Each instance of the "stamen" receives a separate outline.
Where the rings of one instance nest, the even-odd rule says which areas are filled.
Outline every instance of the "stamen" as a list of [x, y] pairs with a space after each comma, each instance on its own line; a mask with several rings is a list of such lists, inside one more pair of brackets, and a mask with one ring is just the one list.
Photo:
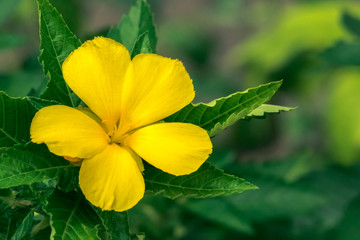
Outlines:
[[113, 121], [107, 120], [102, 120], [102, 124], [105, 128], [109, 136], [111, 136], [115, 133], [117, 129], [116, 124], [113, 123]]

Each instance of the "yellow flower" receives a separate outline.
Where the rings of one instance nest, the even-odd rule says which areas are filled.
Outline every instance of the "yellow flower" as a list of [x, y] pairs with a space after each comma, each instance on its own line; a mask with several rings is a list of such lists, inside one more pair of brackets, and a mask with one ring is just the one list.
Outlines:
[[89, 108], [72, 108], [67, 106], [57, 105], [46, 107], [37, 112], [31, 124], [31, 137], [33, 142], [46, 144], [51, 152], [57, 155], [66, 157], [69, 161], [78, 162], [82, 159], [79, 176], [80, 187], [87, 199], [94, 205], [106, 210], [124, 211], [132, 207], [143, 197], [145, 189], [144, 179], [141, 173], [144, 169], [142, 159], [154, 166], [173, 175], [185, 175], [196, 171], [212, 152], [212, 144], [206, 131], [199, 127], [188, 123], [166, 123], [161, 120], [178, 111], [191, 102], [195, 94], [192, 81], [181, 62], [153, 54], [138, 54], [132, 61], [129, 54], [123, 45], [107, 38], [98, 37], [85, 43], [67, 57], [62, 67], [64, 79], [68, 85], [83, 101]]

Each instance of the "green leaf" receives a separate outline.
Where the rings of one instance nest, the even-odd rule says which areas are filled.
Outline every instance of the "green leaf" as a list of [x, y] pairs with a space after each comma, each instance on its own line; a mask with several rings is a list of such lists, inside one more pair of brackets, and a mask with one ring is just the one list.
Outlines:
[[[292, 155], [288, 155], [282, 159], [263, 159], [267, 161], [261, 163], [254, 161], [254, 163], [242, 164], [241, 169], [234, 174], [247, 175], [253, 175], [258, 176], [264, 178], [266, 177], [279, 179], [287, 183], [292, 183], [297, 181], [306, 175], [316, 170], [324, 168], [325, 165], [328, 164], [328, 159], [323, 159], [319, 156], [315, 154], [313, 150], [306, 150], [302, 151], [299, 151]], [[237, 166], [232, 166], [235, 168]]]
[[40, 66], [39, 65], [39, 69], [29, 66], [25, 67], [20, 71], [13, 72], [6, 75], [1, 75], [0, 85], [0, 89], [5, 92], [10, 96], [15, 97], [24, 97], [28, 95], [36, 96], [40, 95], [41, 90], [44, 86], [45, 78]]
[[356, 18], [348, 12], [344, 12], [342, 16], [342, 22], [349, 32], [350, 32], [359, 37], [360, 37], [360, 19], [358, 18]]
[[15, 219], [18, 221], [21, 220], [21, 222], [19, 226], [17, 226], [17, 228], [15, 232], [11, 238], [11, 240], [15, 240], [22, 239], [26, 236], [30, 234], [29, 233], [32, 227], [34, 217], [34, 213], [33, 211], [29, 211], [25, 217], [24, 219], [20, 218]]
[[31, 231], [31, 236], [32, 236], [31, 240], [37, 240], [50, 239], [51, 231], [50, 222], [50, 218], [46, 215], [44, 215], [40, 214], [36, 216], [36, 221], [38, 221], [34, 225]]
[[360, 43], [358, 42], [350, 42], [340, 41], [335, 44], [332, 47], [328, 48], [320, 54], [319, 55], [321, 60], [330, 65], [330, 67], [334, 67], [338, 68], [339, 67], [352, 65], [359, 66], [360, 64]]
[[[224, 167], [233, 173], [243, 176], [255, 183], [261, 189], [258, 191], [248, 191], [242, 194], [236, 194], [232, 196], [208, 199], [196, 200], [189, 200], [184, 203], [184, 207], [200, 217], [216, 223], [233, 230], [241, 233], [252, 234], [256, 233], [253, 228], [252, 224], [278, 219], [288, 218], [316, 210], [326, 202], [326, 197], [310, 188], [304, 188], [304, 186], [311, 186], [297, 183], [284, 182], [282, 179], [287, 170], [291, 170], [289, 167], [289, 161], [295, 161], [292, 159], [286, 159], [285, 161], [266, 163], [264, 167], [262, 163], [241, 164], [231, 161]], [[283, 163], [285, 166], [278, 166]], [[217, 161], [221, 159], [214, 159]], [[294, 165], [297, 163], [290, 163]]]
[[146, 32], [140, 36], [135, 43], [133, 48], [131, 52], [131, 58], [134, 58], [137, 54], [142, 53], [155, 53], [155, 52], [151, 47], [151, 43], [150, 41], [148, 32]]
[[128, 219], [127, 212], [104, 211], [103, 211], [99, 208], [93, 207], [98, 216], [101, 220], [106, 232], [106, 234], [109, 234], [110, 239], [115, 240], [130, 240], [130, 236]]
[[204, 218], [222, 225], [235, 231], [242, 232], [249, 234], [253, 232], [251, 225], [255, 222], [261, 222], [272, 219], [280, 219], [314, 211], [326, 201], [320, 194], [308, 189], [303, 190], [301, 186], [288, 186], [280, 182], [276, 182], [269, 179], [262, 179], [257, 181], [261, 190], [257, 191], [249, 191], [242, 194], [238, 194], [226, 197], [196, 200], [190, 200], [185, 203], [185, 208], [198, 215]]
[[29, 201], [17, 199], [17, 193], [13, 190], [5, 189], [1, 189], [0, 192], [0, 239], [6, 239], [17, 240], [29, 235], [32, 226], [34, 213], [29, 207]]
[[[295, 173], [296, 177], [290, 177], [286, 171], [297, 171], [299, 159], [295, 158], [287, 158], [280, 161], [273, 161], [266, 163], [261, 163], [241, 164], [232, 161], [224, 168], [228, 171], [234, 174], [243, 176], [250, 181], [256, 184], [262, 190], [256, 191], [248, 191], [242, 194], [234, 195], [224, 198], [216, 198], [203, 200], [187, 201], [186, 206], [188, 209], [202, 217], [226, 226], [229, 225], [225, 218], [229, 213], [238, 219], [252, 224], [256, 224], [256, 234], [258, 234], [259, 228], [274, 228], [280, 219], [292, 223], [290, 224], [282, 225], [281, 231], [273, 231], [272, 239], [294, 239], [287, 236], [286, 232], [293, 234], [301, 228], [302, 233], [307, 232], [312, 233], [320, 231], [323, 232], [333, 228], [343, 216], [344, 209], [352, 199], [359, 195], [360, 174], [360, 170], [359, 166], [354, 166], [350, 168], [328, 167], [316, 167], [300, 174]], [[310, 155], [304, 155], [306, 163], [319, 161], [328, 162], [327, 156], [321, 160]], [[215, 214], [211, 211], [205, 211], [220, 206], [228, 212]], [[309, 239], [309, 238], [302, 236], [295, 239]], [[310, 239], [321, 239], [313, 236]], [[289, 170], [289, 165], [293, 165]], [[289, 161], [295, 162], [289, 164]], [[263, 239], [259, 237], [255, 239]]]
[[229, 195], [235, 193], [240, 193], [246, 190], [257, 189], [257, 187], [248, 182], [243, 179], [225, 173], [221, 170], [208, 163], [204, 163], [197, 171], [189, 175], [183, 176], [175, 176], [162, 171], [149, 165], [145, 167], [144, 177], [146, 185], [146, 189], [155, 193], [160, 193], [169, 198], [174, 199], [180, 196], [199, 198], [212, 197], [224, 195]]
[[48, 0], [38, 0], [39, 21], [40, 23], [39, 30], [40, 28], [40, 46], [41, 52], [39, 60], [49, 81], [47, 87], [41, 97], [50, 100], [54, 100], [69, 106], [77, 106], [76, 98], [69, 87], [67, 85], [62, 75], [62, 64], [66, 57], [81, 44], [80, 40], [71, 32], [61, 16], [54, 7], [50, 4]]
[[39, 145], [30, 143], [25, 146], [19, 146], [8, 148], [0, 154], [0, 188], [7, 188], [22, 185], [29, 185], [33, 183], [54, 180], [58, 181], [59, 187], [67, 191], [71, 190], [77, 185], [77, 181], [76, 177], [78, 172], [78, 168], [72, 166], [69, 162], [62, 158], [54, 155], [48, 151], [48, 149], [43, 145]]
[[149, 45], [151, 50], [155, 52], [157, 40], [153, 20], [153, 16], [150, 7], [145, 0], [138, 0], [134, 6], [130, 10], [129, 15], [125, 15], [117, 26], [110, 29], [109, 34], [108, 32], [107, 37], [111, 38], [123, 44], [129, 51], [131, 54], [138, 39], [145, 33], [147, 33]]
[[[360, 208], [353, 208], [352, 203], [360, 194], [360, 190], [358, 187], [360, 183], [360, 168], [358, 165], [347, 168], [342, 168], [330, 166], [320, 171], [317, 171], [301, 179], [301, 181], [308, 186], [301, 189], [308, 192], [315, 190], [318, 195], [325, 199], [325, 203], [321, 207], [317, 207], [314, 211], [310, 211], [308, 215], [303, 217], [303, 221], [307, 223], [303, 225], [309, 233], [314, 232], [323, 232], [329, 230], [331, 231], [333, 237], [323, 239], [339, 239], [337, 238], [333, 238], [335, 234], [334, 229], [338, 224], [342, 225], [341, 220], [347, 217], [349, 211], [354, 213]], [[311, 204], [311, 201], [304, 202], [303, 201], [300, 206], [306, 204]], [[294, 209], [298, 209], [299, 205], [291, 204]], [[352, 233], [356, 234], [351, 236], [357, 236], [355, 231]], [[344, 235], [341, 239], [347, 239]], [[319, 240], [315, 236], [314, 240]], [[346, 210], [347, 206], [351, 209]], [[301, 237], [300, 239], [309, 239]], [[325, 157], [327, 161], [329, 159]]]
[[9, 231], [9, 225], [11, 217], [11, 206], [9, 203], [8, 199], [9, 199], [11, 195], [11, 191], [8, 189], [0, 189], [0, 239], [8, 239]]
[[164, 120], [168, 122], [183, 122], [195, 124], [203, 128], [208, 132], [210, 136], [215, 136], [229, 126], [233, 124], [240, 119], [245, 118], [250, 113], [272, 97], [281, 85], [282, 81], [276, 81], [278, 82], [273, 82], [249, 89], [243, 92], [238, 92], [222, 98], [217, 99], [207, 104], [202, 103], [196, 104], [190, 104]]
[[206, 199], [198, 201], [190, 201], [185, 204], [185, 208], [189, 211], [207, 220], [218, 224], [232, 230], [237, 232], [249, 234], [250, 235], [254, 233], [253, 227], [249, 221], [238, 216], [238, 210], [234, 211], [234, 206], [227, 201], [227, 198], [220, 198], [216, 199]]
[[83, 196], [75, 192], [66, 193], [56, 190], [48, 199], [47, 205], [45, 207], [46, 212], [50, 215], [50, 223], [52, 231], [51, 234], [51, 239], [58, 240], [72, 240], [85, 239], [87, 240], [100, 239], [97, 235], [97, 230], [98, 220], [94, 211], [83, 197]]
[[293, 110], [297, 108], [293, 108], [275, 105], [263, 104], [261, 106], [255, 109], [247, 115], [244, 118], [244, 119], [249, 120], [253, 118], [264, 118], [269, 114], [278, 114], [281, 112], [288, 112]]
[[360, 216], [360, 197], [358, 196], [355, 200], [354, 199], [343, 214], [343, 217], [339, 225], [334, 232], [333, 237], [335, 237], [331, 239], [338, 240], [353, 240], [355, 235], [356, 236], [360, 236], [360, 229], [357, 223]]
[[48, 100], [34, 97], [26, 97], [26, 99], [32, 106], [38, 110], [39, 110], [45, 107], [55, 105], [60, 105], [60, 103], [52, 100]]
[[8, 96], [3, 92], [0, 91], [0, 141], [0, 147], [7, 147], [12, 146], [15, 144], [24, 143], [29, 141], [30, 135], [30, 127], [31, 121], [35, 113], [35, 110], [29, 102], [22, 98], [12, 98]]

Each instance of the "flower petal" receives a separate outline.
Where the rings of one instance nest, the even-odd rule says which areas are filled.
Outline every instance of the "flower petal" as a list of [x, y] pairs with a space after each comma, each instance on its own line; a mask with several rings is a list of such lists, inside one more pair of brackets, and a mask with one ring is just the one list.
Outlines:
[[178, 60], [175, 60], [154, 54], [138, 54], [132, 61], [127, 74], [124, 86], [122, 111], [120, 131], [124, 132], [156, 122], [176, 112], [188, 104], [193, 100], [195, 94], [192, 82], [182, 63]]
[[174, 175], [182, 175], [189, 174], [197, 170], [208, 157], [212, 150], [212, 144], [206, 130], [192, 124], [184, 123], [157, 123], [137, 130], [126, 138], [124, 143], [130, 147], [146, 161], [152, 165], [164, 171]]
[[32, 141], [36, 143], [45, 143], [51, 152], [57, 155], [75, 158], [88, 158], [102, 151], [108, 144], [108, 136], [102, 127], [94, 120], [81, 111], [70, 107], [59, 105], [52, 106], [46, 107], [38, 111], [32, 121], [30, 132]]
[[132, 207], [143, 197], [145, 189], [144, 180], [136, 162], [135, 158], [140, 158], [136, 154], [132, 154], [125, 149], [115, 144], [111, 144], [104, 151], [90, 159], [84, 160], [80, 169], [79, 180], [80, 186], [86, 198], [94, 205], [106, 210], [124, 211]]
[[122, 87], [127, 68], [130, 63], [130, 56], [126, 48], [121, 44], [111, 39], [102, 37], [97, 37], [92, 40], [87, 41], [81, 46], [70, 54], [62, 65], [63, 75], [65, 80], [72, 90], [85, 102], [87, 106], [109, 126], [114, 126], [120, 118], [120, 108]]

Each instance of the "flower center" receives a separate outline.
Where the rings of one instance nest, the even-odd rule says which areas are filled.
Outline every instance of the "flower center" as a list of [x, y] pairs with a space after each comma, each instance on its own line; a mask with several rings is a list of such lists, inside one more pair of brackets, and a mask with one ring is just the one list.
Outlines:
[[108, 135], [110, 140], [109, 144], [114, 143], [120, 145], [124, 145], [124, 143], [126, 139], [129, 134], [126, 133], [125, 134], [123, 130], [122, 132], [118, 125], [120, 124], [115, 124], [115, 125], [109, 129], [108, 127]]
[[115, 143], [119, 145], [125, 145], [125, 142], [126, 138], [130, 135], [126, 134], [117, 134], [117, 132], [115, 132], [115, 134], [111, 136], [110, 135], [110, 139], [111, 143]]

